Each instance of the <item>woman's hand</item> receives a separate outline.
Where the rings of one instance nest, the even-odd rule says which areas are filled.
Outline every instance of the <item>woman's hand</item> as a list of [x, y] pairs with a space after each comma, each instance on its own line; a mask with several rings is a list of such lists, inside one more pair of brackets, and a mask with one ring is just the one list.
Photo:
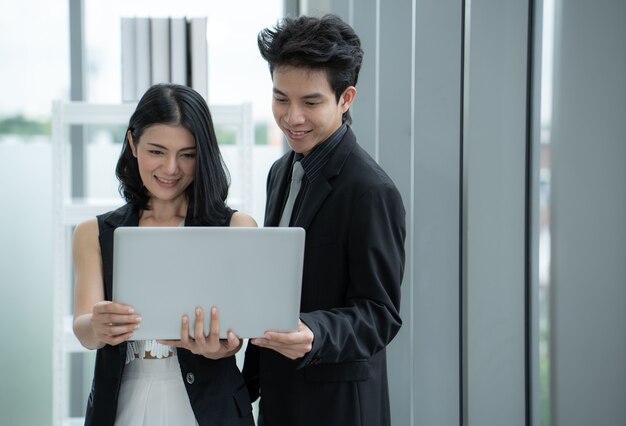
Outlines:
[[160, 343], [189, 350], [193, 353], [198, 355], [202, 355], [210, 359], [219, 359], [231, 356], [238, 352], [242, 345], [243, 341], [236, 336], [231, 330], [227, 333], [227, 339], [220, 339], [219, 328], [219, 318], [216, 307], [211, 308], [210, 330], [208, 336], [204, 336], [204, 314], [202, 309], [198, 307], [195, 311], [194, 338], [191, 338], [189, 334], [189, 319], [187, 315], [183, 315], [181, 327], [181, 340], [159, 340]]
[[94, 304], [91, 319], [91, 324], [95, 337], [100, 341], [110, 345], [116, 345], [130, 339], [134, 331], [139, 328], [141, 317], [134, 314], [134, 309], [130, 306], [108, 301], [103, 301]]

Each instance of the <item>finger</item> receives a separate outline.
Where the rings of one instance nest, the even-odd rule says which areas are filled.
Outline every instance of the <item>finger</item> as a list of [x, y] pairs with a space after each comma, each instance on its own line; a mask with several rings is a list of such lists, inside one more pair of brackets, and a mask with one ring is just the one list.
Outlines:
[[311, 346], [305, 343], [299, 344], [287, 344], [262, 338], [254, 338], [256, 339], [251, 339], [251, 343], [257, 346], [273, 350], [291, 359], [295, 359], [299, 358], [303, 356], [311, 350]]
[[109, 338], [107, 342], [110, 345], [114, 346], [124, 342], [125, 341], [129, 340], [132, 336], [133, 332], [128, 332], [130, 333], [124, 333], [124, 334]]
[[92, 309], [93, 314], [107, 312], [107, 311], [112, 303], [113, 302], [107, 301], [101, 301], [96, 303], [95, 303]]
[[218, 311], [217, 313], [217, 309], [214, 305], [211, 309], [211, 316], [210, 327], [209, 340], [213, 342], [216, 340], [219, 340], [220, 325]]
[[107, 325], [105, 326], [99, 327], [96, 333], [98, 335], [99, 339], [109, 344], [116, 344], [129, 338], [133, 333], [135, 329], [135, 325], [130, 327], [126, 326]]
[[139, 324], [132, 324], [128, 325], [114, 325], [113, 328], [115, 335], [125, 334], [127, 333], [131, 333], [138, 329], [140, 327]]
[[202, 308], [197, 307], [195, 311], [194, 339], [200, 344], [203, 344], [205, 340], [204, 335], [204, 316]]
[[108, 313], [127, 314], [131, 314], [135, 311], [131, 306], [114, 302], [106, 301], [102, 301], [95, 304], [93, 310], [94, 313], [103, 314]]
[[134, 332], [138, 327], [136, 324], [130, 325], [112, 325], [104, 326], [103, 333], [108, 336], [115, 338], [119, 336]]
[[271, 342], [283, 344], [292, 344], [298, 341], [297, 336], [298, 332], [291, 332], [287, 333], [277, 332], [266, 331], [263, 338]]
[[111, 329], [112, 329], [112, 324], [97, 324], [94, 328], [95, 331], [97, 335], [100, 339], [105, 341], [110, 338], [114, 336]]
[[227, 334], [227, 339], [228, 349], [231, 350], [237, 348], [240, 344], [241, 342], [239, 338], [231, 331], [230, 330]]
[[267, 348], [271, 348], [273, 345], [270, 341], [264, 338], [255, 338], [250, 340], [251, 343], [257, 346]]
[[187, 315], [183, 315], [181, 322], [181, 332], [180, 334], [181, 338], [180, 340], [183, 346], [185, 347], [189, 345], [189, 318]]
[[133, 324], [141, 322], [141, 316], [137, 315], [132, 315], [110, 314], [106, 314], [97, 316], [96, 320], [99, 322], [109, 324]]

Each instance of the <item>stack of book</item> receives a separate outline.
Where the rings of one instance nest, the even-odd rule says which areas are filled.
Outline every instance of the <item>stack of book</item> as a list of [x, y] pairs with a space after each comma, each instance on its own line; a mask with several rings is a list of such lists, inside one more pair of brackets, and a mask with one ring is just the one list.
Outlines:
[[207, 17], [123, 17], [121, 21], [122, 59], [122, 100], [126, 102], [138, 101], [148, 88], [153, 84], [169, 82], [191, 86], [208, 101], [208, 62]]

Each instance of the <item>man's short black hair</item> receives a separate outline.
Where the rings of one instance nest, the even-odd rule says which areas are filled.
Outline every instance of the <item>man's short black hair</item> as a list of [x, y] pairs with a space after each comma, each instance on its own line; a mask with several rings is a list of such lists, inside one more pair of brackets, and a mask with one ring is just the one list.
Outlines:
[[[258, 36], [258, 45], [261, 55], [268, 63], [271, 75], [278, 68], [284, 65], [326, 71], [328, 80], [338, 102], [345, 89], [351, 86], [356, 86], [363, 57], [363, 53], [360, 40], [353, 28], [337, 16], [328, 14], [320, 18], [304, 16], [296, 18], [283, 18], [273, 29], [267, 28], [261, 31]], [[350, 122], [349, 112], [345, 112], [344, 121]]]

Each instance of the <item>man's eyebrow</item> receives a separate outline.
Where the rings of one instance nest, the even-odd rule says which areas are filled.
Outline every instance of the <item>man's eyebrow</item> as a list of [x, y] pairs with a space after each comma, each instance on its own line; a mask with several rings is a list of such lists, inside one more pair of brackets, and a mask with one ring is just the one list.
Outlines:
[[[322, 98], [324, 94], [317, 92], [309, 94], [308, 94], [302, 97], [302, 99], [315, 99]], [[287, 97], [287, 95], [283, 92], [276, 88], [273, 88], [273, 92], [276, 94]]]

